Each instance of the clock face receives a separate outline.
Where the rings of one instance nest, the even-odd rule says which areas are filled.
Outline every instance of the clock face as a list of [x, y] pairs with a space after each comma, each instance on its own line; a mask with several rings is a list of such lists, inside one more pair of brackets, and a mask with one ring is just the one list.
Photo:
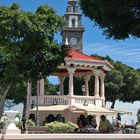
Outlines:
[[72, 45], [76, 45], [77, 43], [77, 39], [75, 38], [71, 38], [70, 41], [71, 46]]

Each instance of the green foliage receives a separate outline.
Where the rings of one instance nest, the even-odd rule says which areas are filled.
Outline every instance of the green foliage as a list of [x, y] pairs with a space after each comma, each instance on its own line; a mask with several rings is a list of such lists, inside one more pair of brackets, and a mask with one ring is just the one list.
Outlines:
[[20, 81], [22, 82], [12, 84], [11, 88], [10, 89], [6, 98], [9, 99], [14, 99], [14, 103], [17, 104], [22, 102], [23, 104], [26, 99], [27, 91], [27, 83], [24, 81]]
[[0, 120], [0, 127], [2, 127], [2, 128], [9, 123], [9, 122], [7, 117], [4, 113]]
[[140, 129], [140, 124], [139, 124], [135, 126], [137, 127], [135, 128]]
[[45, 125], [46, 126], [49, 133], [69, 133], [74, 132], [75, 129], [79, 127], [75, 124], [70, 122], [66, 123], [59, 122], [55, 121], [56, 122], [52, 122]]
[[85, 15], [86, 16], [90, 18], [92, 20], [94, 20], [95, 24], [99, 26], [103, 31], [103, 33], [108, 37], [106, 38], [121, 39], [125, 39], [130, 37], [131, 36], [138, 38], [140, 37], [140, 1], [138, 0], [87, 0], [89, 1], [84, 0], [80, 0], [80, 3], [81, 9]]
[[2, 128], [7, 124], [5, 122], [0, 121], [0, 128]]
[[[38, 8], [34, 13], [21, 10], [19, 4], [13, 3], [10, 7], [0, 6], [0, 64], [0, 95], [4, 95], [3, 93], [7, 94], [9, 92], [5, 92], [7, 88], [10, 84], [11, 88], [9, 94], [7, 98], [12, 99], [14, 98], [16, 103], [20, 102], [24, 102], [26, 98], [26, 81], [36, 81], [40, 79], [45, 78], [53, 71], [57, 68], [57, 66], [64, 62], [64, 57], [67, 55], [65, 46], [58, 43], [55, 39], [55, 34], [61, 30], [63, 23], [62, 17], [58, 16], [53, 9], [46, 5], [38, 7]], [[2, 114], [0, 110], [0, 116]], [[5, 98], [3, 98], [4, 103]]]
[[50, 83], [46, 78], [45, 83], [45, 89], [47, 89], [46, 93], [44, 94], [49, 95], [57, 95], [57, 94], [59, 91], [59, 85], [58, 84], [54, 84]]
[[19, 9], [18, 5], [14, 3], [11, 7], [0, 6], [0, 33], [0, 75], [3, 79], [4, 82], [17, 82], [24, 79], [28, 80], [32, 79], [33, 80], [40, 79], [46, 77], [51, 72], [60, 64], [65, 60], [63, 59], [66, 54], [65, 50], [65, 46], [58, 44], [54, 37], [57, 32], [61, 29], [62, 25], [62, 18], [57, 15], [53, 9], [46, 5], [41, 6], [37, 9], [35, 13], [27, 12]]
[[22, 123], [21, 121], [15, 121], [16, 128], [17, 126], [20, 130], [21, 129]]
[[34, 127], [35, 125], [35, 123], [30, 119], [29, 118], [26, 122], [27, 126], [30, 127]]
[[[106, 84], [105, 82], [106, 90], [106, 97], [107, 101], [110, 101], [115, 102], [117, 99], [124, 102], [130, 102], [139, 101], [140, 91], [140, 75], [137, 71], [130, 67], [118, 61], [114, 61], [113, 63], [114, 69], [106, 75]], [[114, 105], [111, 107], [114, 108]]]

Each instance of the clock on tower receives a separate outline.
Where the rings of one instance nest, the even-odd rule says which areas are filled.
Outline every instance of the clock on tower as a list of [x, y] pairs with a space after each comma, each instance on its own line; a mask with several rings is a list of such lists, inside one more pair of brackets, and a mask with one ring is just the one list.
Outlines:
[[71, 39], [70, 37], [70, 44], [72, 45], [76, 45], [77, 43], [77, 39], [72, 37]]

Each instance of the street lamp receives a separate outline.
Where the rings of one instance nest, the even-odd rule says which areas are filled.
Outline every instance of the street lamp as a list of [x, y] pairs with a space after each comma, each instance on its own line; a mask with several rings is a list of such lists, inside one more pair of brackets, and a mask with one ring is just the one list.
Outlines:
[[37, 90], [36, 103], [36, 126], [39, 126], [39, 108], [38, 110], [39, 104], [39, 100], [40, 86], [40, 81], [37, 81]]

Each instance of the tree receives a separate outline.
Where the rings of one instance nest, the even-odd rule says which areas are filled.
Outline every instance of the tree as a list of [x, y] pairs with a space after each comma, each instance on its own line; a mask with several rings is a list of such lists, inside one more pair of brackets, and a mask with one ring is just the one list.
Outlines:
[[58, 91], [59, 93], [59, 87], [60, 89], [59, 84], [53, 84], [48, 81], [49, 80], [45, 80], [45, 89], [47, 89], [47, 91], [45, 91], [45, 95], [57, 95]]
[[138, 0], [87, 0], [80, 0], [81, 11], [82, 10], [84, 14], [84, 15], [88, 17], [92, 20], [94, 20], [95, 24], [99, 26], [103, 31], [103, 33], [108, 37], [106, 38], [121, 39], [125, 39], [130, 37], [131, 36], [138, 38], [140, 37], [140, 1]]
[[96, 55], [95, 56], [97, 57], [108, 60], [114, 67], [111, 72], [106, 73], [105, 84], [106, 101], [112, 101], [111, 108], [114, 108], [116, 100], [122, 101], [125, 102], [130, 102], [139, 101], [140, 93], [140, 73], [138, 73], [138, 70], [136, 70], [129, 66], [119, 61], [113, 61], [109, 56], [103, 57]]
[[13, 3], [11, 7], [0, 6], [0, 45], [0, 85], [2, 97], [2, 101], [0, 105], [0, 117], [3, 110], [4, 101], [11, 86], [14, 84], [20, 83], [22, 81], [26, 82], [30, 80], [36, 81], [49, 75], [49, 73], [56, 69], [58, 65], [65, 61], [64, 60], [65, 55], [67, 54], [65, 50], [65, 46], [58, 44], [54, 38], [56, 33], [61, 29], [62, 25], [62, 18], [57, 15], [54, 10], [46, 5], [38, 7], [35, 13], [25, 11], [21, 10], [18, 4]]
[[105, 81], [105, 91], [106, 91], [105, 93], [106, 101], [110, 101], [112, 102], [111, 107], [112, 108], [114, 108], [116, 100], [117, 100], [118, 98], [119, 100], [122, 95], [121, 88], [123, 85], [123, 76], [121, 72], [116, 70], [115, 68], [111, 71], [113, 72], [107, 73], [107, 75]]
[[125, 83], [123, 87], [122, 88], [123, 96], [121, 97], [121, 101], [125, 102], [129, 102], [133, 103], [135, 101], [139, 101], [140, 97], [139, 99], [140, 93], [140, 74], [137, 74], [139, 73], [135, 70], [128, 70], [126, 74], [125, 73], [123, 80], [124, 78], [124, 83]]

